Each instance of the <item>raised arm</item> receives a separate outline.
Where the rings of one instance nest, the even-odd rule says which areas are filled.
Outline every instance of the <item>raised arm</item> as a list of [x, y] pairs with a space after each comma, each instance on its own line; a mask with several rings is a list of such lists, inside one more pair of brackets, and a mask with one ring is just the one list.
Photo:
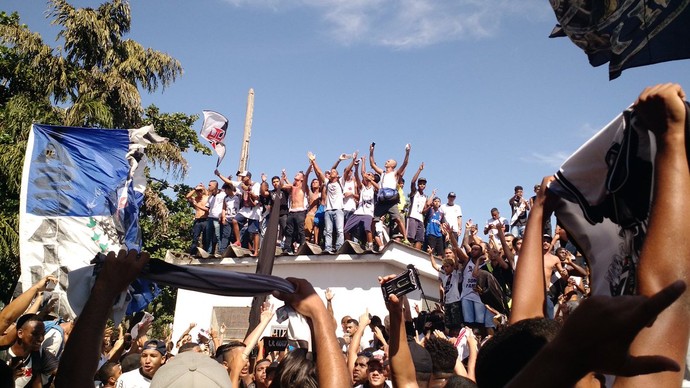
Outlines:
[[215, 175], [225, 183], [229, 183], [227, 184], [233, 183], [229, 178], [222, 175], [218, 169], [215, 169], [214, 172]]
[[411, 148], [411, 144], [407, 144], [405, 147], [405, 155], [404, 159], [402, 163], [396, 172], [397, 177], [399, 178], [403, 176], [404, 176], [405, 170], [408, 164], [409, 160], [409, 156]]
[[[400, 299], [392, 293], [385, 302], [389, 312], [390, 322], [390, 336], [389, 349], [390, 365], [392, 374], [391, 379], [394, 387], [400, 387], [409, 388], [418, 387], [416, 379], [416, 373], [411, 354], [406, 338], [405, 324], [403, 317], [403, 305]], [[382, 284], [386, 281], [395, 278], [395, 274], [384, 277], [379, 277], [379, 283]]]
[[127, 252], [122, 250], [116, 255], [113, 251], [107, 255], [79, 319], [75, 323], [74, 327], [66, 344], [61, 358], [55, 382], [56, 387], [82, 387], [93, 386], [93, 377], [97, 370], [98, 363], [104, 331], [110, 310], [115, 299], [139, 274], [149, 259], [149, 255], [145, 252], [139, 253], [133, 250]]
[[[652, 207], [650, 213], [648, 232], [642, 248], [638, 273], [638, 294], [651, 297], [678, 279], [688, 280], [690, 272], [690, 241], [687, 237], [686, 221], [690, 216], [690, 176], [686, 147], [686, 135], [687, 115], [684, 100], [686, 96], [679, 84], [664, 84], [645, 89], [639, 97], [634, 108], [640, 118], [655, 135], [657, 151], [655, 164]], [[656, 375], [617, 380], [615, 386], [680, 386], [683, 378], [683, 370], [690, 333], [690, 293], [686, 292], [664, 312], [659, 315], [651, 328], [643, 329], [631, 346], [631, 355], [659, 354], [681, 362], [681, 371]], [[673, 253], [669, 254], [669, 246], [673, 247]]]
[[260, 322], [252, 332], [244, 339], [245, 346], [244, 354], [248, 357], [250, 353], [256, 345], [261, 335], [266, 327], [270, 322], [273, 316], [274, 316], [274, 312], [271, 304], [267, 302], [264, 302], [261, 307]]
[[436, 262], [436, 260], [435, 255], [434, 255], [432, 250], [430, 248], [429, 250], [429, 255], [431, 264], [434, 270], [438, 272], [439, 270], [440, 272], [441, 268]]
[[377, 166], [374, 160], [374, 153], [375, 143], [371, 143], [370, 148], [370, 152], [369, 156], [370, 164], [372, 168], [375, 172], [379, 174], [383, 174], [384, 172], [382, 169]]
[[518, 263], [515, 271], [513, 292], [512, 313], [510, 317], [510, 323], [512, 324], [524, 319], [539, 317], [544, 317], [545, 295], [546, 287], [544, 277], [544, 261], [541, 244], [543, 220], [551, 215], [545, 208], [547, 193], [547, 187], [554, 177], [550, 176], [543, 179], [531, 214], [528, 220]]
[[[464, 264], [465, 263], [469, 260], [469, 257], [465, 251], [458, 246], [458, 242], [454, 240], [456, 239], [451, 238], [450, 241], [451, 246], [457, 257], [460, 262]], [[469, 228], [467, 226], [463, 238], [463, 245], [464, 245], [468, 238], [468, 232]]]
[[500, 227], [497, 234], [501, 243], [502, 249], [503, 247], [503, 252], [505, 256], [508, 260], [511, 268], [515, 268], [515, 255], [512, 250], [512, 247], [509, 246], [505, 238], [505, 233]]
[[52, 282], [57, 283], [57, 278], [51, 275], [50, 275], [43, 278], [33, 285], [26, 291], [7, 305], [0, 313], [0, 333], [4, 333], [8, 327], [16, 321], [27, 309], [36, 295], [46, 289], [48, 282]]
[[421, 172], [424, 168], [424, 163], [422, 162], [410, 182], [411, 195], [415, 194], [417, 190], [417, 180]]
[[310, 160], [310, 164], [313, 168], [317, 176], [317, 177], [321, 183], [325, 182], [326, 178], [323, 172], [319, 167], [316, 161], [316, 157], [310, 151], [308, 154]]
[[358, 329], [352, 336], [348, 347], [347, 362], [348, 373], [352, 381], [354, 368], [357, 357], [360, 347], [361, 339], [366, 328], [370, 322], [370, 316], [367, 308], [364, 313], [359, 317], [359, 324]]
[[343, 176], [345, 176], [345, 178], [348, 174], [357, 163], [358, 165], [357, 152], [355, 152], [354, 154], [353, 152], [353, 157], [350, 162], [346, 167], [344, 170]]
[[315, 350], [316, 354], [316, 364], [319, 386], [325, 388], [343, 387], [347, 385], [351, 378], [347, 373], [347, 367], [335, 335], [336, 327], [322, 301], [309, 282], [303, 279], [286, 278], [295, 285], [296, 290], [294, 294], [274, 293], [275, 296], [289, 304], [298, 312], [310, 320], [312, 325]]

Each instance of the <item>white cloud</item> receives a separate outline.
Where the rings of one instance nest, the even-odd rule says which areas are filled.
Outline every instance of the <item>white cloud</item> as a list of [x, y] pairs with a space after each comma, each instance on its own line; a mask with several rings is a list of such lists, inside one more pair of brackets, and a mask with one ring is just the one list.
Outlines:
[[521, 159], [526, 162], [546, 165], [546, 166], [555, 168], [559, 168], [563, 163], [571, 154], [563, 151], [555, 151], [550, 154], [545, 154], [533, 152], [530, 157], [522, 157]]
[[592, 137], [601, 130], [601, 128], [592, 126], [592, 124], [588, 123], [584, 123], [580, 128], [578, 132], [579, 136], [580, 137], [588, 139]]
[[234, 6], [266, 8], [276, 11], [298, 7], [305, 7], [315, 10], [326, 27], [326, 33], [341, 44], [354, 44], [361, 43], [386, 46], [401, 49], [422, 47], [442, 42], [466, 39], [479, 39], [494, 36], [500, 31], [501, 22], [506, 18], [517, 15], [527, 18], [554, 17], [548, 5], [544, 0], [350, 0], [224, 0]]

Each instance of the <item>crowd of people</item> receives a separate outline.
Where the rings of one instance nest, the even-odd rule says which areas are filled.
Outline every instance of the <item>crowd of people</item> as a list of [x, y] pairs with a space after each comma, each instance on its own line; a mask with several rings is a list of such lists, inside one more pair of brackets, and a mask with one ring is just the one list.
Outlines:
[[[285, 191], [286, 196], [272, 196], [265, 179], [255, 184], [249, 172], [240, 172], [241, 183], [232, 182], [217, 172], [226, 196], [219, 196], [217, 185], [199, 186], [187, 195], [197, 214], [194, 231], [208, 253], [230, 244], [245, 244], [257, 254], [266, 207], [277, 199], [286, 198], [281, 228], [283, 249], [293, 252], [306, 241], [323, 242], [325, 250], [337, 251], [348, 234], [372, 250], [378, 223], [399, 231], [401, 239], [429, 253], [431, 265], [438, 271], [440, 303], [429, 311], [394, 293], [386, 296], [387, 317], [372, 316], [366, 311], [343, 317], [333, 316], [334, 294], [327, 290], [323, 300], [306, 279], [288, 278], [296, 292], [273, 295], [309, 323], [310, 337], [289, 339], [277, 347], [260, 337], [276, 312], [270, 304], [263, 305], [259, 324], [244, 338], [223, 338], [224, 330], [199, 331], [196, 340], [190, 335], [195, 323], [178, 339], [148, 337], [151, 321], [146, 315], [128, 328], [106, 326], [113, 299], [135, 279], [149, 260], [147, 252], [121, 251], [107, 256], [81, 314], [74, 323], [51, 316], [53, 306], [40, 295], [57, 279], [47, 276], [0, 311], [0, 359], [0, 386], [139, 387], [516, 387], [607, 386], [614, 381], [616, 386], [679, 386], [683, 380], [684, 360], [690, 335], [690, 296], [685, 291], [690, 265], [690, 242], [683, 236], [683, 226], [690, 213], [690, 172], [686, 149], [685, 94], [677, 84], [665, 84], [645, 89], [636, 102], [635, 111], [654, 133], [657, 149], [651, 217], [637, 277], [639, 295], [611, 297], [589, 295], [589, 268], [564, 230], [557, 226], [553, 236], [549, 231], [554, 202], [548, 187], [554, 177], [546, 177], [528, 200], [518, 185], [509, 201], [513, 213], [508, 221], [494, 208], [480, 235], [478, 225], [463, 220], [451, 194], [445, 210], [433, 192], [428, 198], [421, 165], [412, 180], [410, 200], [405, 202], [401, 190], [410, 147], [401, 166], [389, 159], [382, 170], [374, 162], [374, 144], [370, 149], [371, 172], [355, 154], [340, 180], [336, 165], [325, 174], [310, 153], [307, 173], [297, 173], [292, 184], [285, 175], [271, 179], [275, 192]], [[397, 276], [384, 274], [371, 282], [383, 284]], [[319, 206], [323, 206], [323, 229], [316, 220]], [[309, 172], [314, 171], [318, 178], [307, 187]], [[354, 207], [345, 209], [346, 198], [352, 199]], [[668, 255], [668, 244], [672, 242], [675, 255]]]

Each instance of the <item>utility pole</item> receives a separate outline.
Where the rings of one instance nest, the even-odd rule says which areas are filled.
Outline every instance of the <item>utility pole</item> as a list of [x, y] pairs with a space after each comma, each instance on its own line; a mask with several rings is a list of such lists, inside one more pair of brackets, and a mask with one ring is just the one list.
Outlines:
[[247, 169], [247, 164], [249, 156], [249, 147], [251, 134], [251, 130], [253, 118], [254, 94], [253, 88], [250, 88], [248, 93], [246, 114], [242, 145], [239, 164], [238, 171], [243, 171]]

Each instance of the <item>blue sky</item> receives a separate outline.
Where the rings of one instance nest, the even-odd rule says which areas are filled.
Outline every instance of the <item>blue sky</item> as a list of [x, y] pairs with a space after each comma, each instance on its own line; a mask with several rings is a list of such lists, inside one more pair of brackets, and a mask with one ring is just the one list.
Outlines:
[[[421, 162], [426, 163], [422, 175], [428, 179], [428, 192], [435, 188], [443, 200], [449, 191], [456, 191], [465, 218], [484, 223], [491, 207], [498, 207], [506, 217], [510, 212], [507, 202], [515, 185], [523, 185], [527, 194], [544, 175], [553, 174], [567, 157], [634, 100], [644, 87], [661, 82], [677, 82], [690, 89], [688, 61], [678, 61], [627, 70], [617, 79], [609, 82], [607, 67], [591, 68], [584, 53], [566, 38], [548, 39], [556, 20], [547, 0], [282, 0], [207, 0], [185, 1], [141, 0], [132, 2], [132, 29], [127, 37], [179, 59], [185, 74], [165, 91], [143, 96], [144, 105], [155, 104], [163, 111], [200, 114], [203, 109], [217, 110], [230, 119], [230, 130], [226, 139], [228, 153], [220, 168], [225, 175], [237, 171], [248, 89], [253, 87], [256, 92], [249, 169], [257, 179], [262, 171], [271, 177], [285, 167], [290, 175], [307, 166], [306, 151], [313, 151], [322, 167], [330, 166], [340, 153], [358, 150], [367, 156], [369, 143], [376, 142], [376, 158], [380, 165], [388, 158], [403, 160], [405, 143], [411, 143], [412, 151], [406, 177], [408, 183]], [[1, 9], [20, 12], [21, 20], [52, 44], [56, 32], [45, 18], [45, 1], [5, 0]], [[186, 180], [190, 185], [213, 178], [216, 157], [189, 155], [190, 173]], [[99, 1], [73, 1], [74, 6], [99, 6]]]

